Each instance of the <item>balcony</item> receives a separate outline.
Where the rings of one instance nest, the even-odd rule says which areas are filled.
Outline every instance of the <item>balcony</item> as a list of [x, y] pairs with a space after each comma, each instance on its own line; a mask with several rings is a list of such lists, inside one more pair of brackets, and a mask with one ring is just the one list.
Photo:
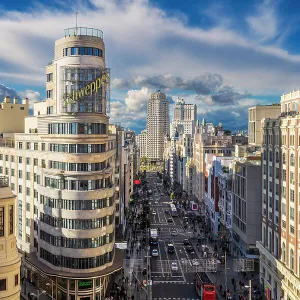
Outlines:
[[92, 28], [82, 27], [75, 27], [71, 28], [65, 29], [65, 37], [69, 36], [90, 36], [97, 37], [103, 39], [103, 32], [100, 30]]
[[15, 143], [14, 139], [10, 138], [1, 138], [0, 136], [0, 147], [15, 148]]

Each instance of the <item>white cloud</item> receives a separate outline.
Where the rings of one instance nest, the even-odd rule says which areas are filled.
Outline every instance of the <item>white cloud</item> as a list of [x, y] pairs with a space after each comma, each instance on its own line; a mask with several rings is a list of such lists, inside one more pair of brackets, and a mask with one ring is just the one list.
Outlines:
[[32, 90], [26, 90], [23, 92], [19, 93], [22, 99], [23, 98], [28, 98], [29, 102], [29, 107], [32, 108], [33, 108], [33, 104], [34, 102], [38, 102], [42, 100], [40, 93], [36, 91]]
[[129, 90], [127, 93], [127, 97], [125, 98], [125, 102], [129, 111], [136, 112], [142, 112], [146, 111], [147, 107], [147, 102], [151, 95], [151, 91], [147, 88], [143, 87], [139, 90]]

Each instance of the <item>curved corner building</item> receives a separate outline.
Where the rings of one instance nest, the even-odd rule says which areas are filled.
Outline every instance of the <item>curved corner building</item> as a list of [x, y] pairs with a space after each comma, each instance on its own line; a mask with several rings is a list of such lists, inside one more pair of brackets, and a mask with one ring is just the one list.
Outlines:
[[20, 272], [21, 258], [16, 247], [15, 226], [15, 198], [16, 198], [8, 184], [8, 181], [6, 177], [0, 176], [0, 299], [7, 300], [20, 300]]
[[122, 267], [122, 252], [114, 248], [115, 234], [114, 172], [116, 151], [115, 138], [108, 134], [109, 118], [106, 113], [109, 99], [109, 71], [105, 63], [105, 48], [101, 30], [80, 27], [65, 30], [65, 36], [55, 42], [54, 61], [46, 67], [46, 82], [47, 100], [34, 104], [34, 116], [25, 119], [25, 134], [16, 134], [12, 149], [0, 148], [3, 157], [0, 166], [10, 174], [15, 174], [9, 177], [18, 196], [18, 247], [25, 252], [27, 271], [25, 275], [37, 285], [55, 299], [103, 299], [111, 274]]

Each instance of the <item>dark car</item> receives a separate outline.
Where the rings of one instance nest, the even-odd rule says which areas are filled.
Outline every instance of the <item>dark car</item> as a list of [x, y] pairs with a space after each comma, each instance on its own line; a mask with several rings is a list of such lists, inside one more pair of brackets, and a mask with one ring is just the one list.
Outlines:
[[190, 241], [188, 239], [184, 239], [183, 244], [186, 245], [190, 245]]
[[173, 219], [172, 218], [168, 218], [167, 221], [168, 222], [173, 222]]
[[193, 251], [193, 247], [190, 245], [188, 245], [185, 247], [186, 251], [190, 252]]

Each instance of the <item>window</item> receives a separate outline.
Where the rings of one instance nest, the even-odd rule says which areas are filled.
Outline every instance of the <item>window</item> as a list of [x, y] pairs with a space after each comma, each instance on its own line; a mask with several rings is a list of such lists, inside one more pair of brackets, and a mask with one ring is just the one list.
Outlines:
[[18, 286], [19, 282], [19, 276], [17, 273], [15, 276], [15, 286]]
[[286, 155], [287, 154], [283, 153], [282, 158], [282, 163], [285, 164], [286, 164]]
[[290, 269], [294, 271], [294, 252], [292, 248], [290, 251]]
[[30, 188], [27, 187], [26, 190], [26, 195], [29, 196], [30, 196]]
[[47, 90], [46, 94], [48, 99], [51, 98], [52, 98], [53, 92], [53, 90]]
[[9, 162], [9, 156], [7, 155], [5, 155], [5, 158], [6, 162]]
[[3, 174], [3, 168], [4, 167], [0, 166], [0, 173]]
[[6, 291], [6, 279], [0, 279], [0, 291]]
[[26, 158], [26, 164], [29, 165], [30, 165], [31, 161], [31, 159], [30, 158]]
[[30, 212], [30, 203], [26, 203], [26, 211]]
[[18, 157], [18, 160], [21, 165], [22, 162], [22, 157]]
[[290, 219], [293, 220], [294, 220], [294, 208], [290, 207]]
[[277, 152], [275, 153], [276, 157], [276, 163], [279, 163], [279, 152]]
[[42, 151], [45, 151], [45, 143], [42, 143]]
[[290, 225], [290, 234], [294, 235], [295, 231], [294, 230], [294, 226], [292, 225]]
[[282, 169], [282, 180], [285, 181], [286, 181], [286, 170], [284, 169]]
[[285, 215], [286, 215], [286, 204], [284, 203], [282, 203], [282, 214]]
[[22, 171], [20, 169], [18, 172], [18, 178], [22, 179]]
[[14, 207], [15, 206], [11, 205], [9, 207], [9, 234], [13, 234], [14, 232]]
[[34, 159], [34, 166], [38, 166], [38, 159]]
[[32, 143], [28, 142], [26, 144], [26, 149], [29, 150], [31, 149], [31, 144]]
[[23, 142], [19, 142], [18, 145], [18, 149], [22, 149], [23, 148], [22, 143]]
[[272, 162], [272, 151], [270, 149], [269, 154], [269, 161]]
[[22, 185], [19, 185], [18, 189], [19, 193], [22, 193]]
[[293, 202], [294, 202], [295, 193], [294, 190], [290, 190], [290, 201]]
[[11, 162], [14, 162], [14, 156], [11, 156]]
[[282, 259], [285, 264], [286, 262], [286, 250], [285, 243], [283, 243], [282, 246]]
[[295, 166], [295, 158], [294, 154], [291, 154], [290, 157], [290, 166]]
[[4, 207], [0, 207], [0, 237], [3, 237], [4, 235]]
[[30, 172], [26, 172], [26, 180], [30, 180]]
[[29, 227], [30, 227], [30, 219], [26, 218], [26, 226]]
[[38, 143], [34, 143], [34, 150], [38, 150]]
[[0, 161], [4, 160], [3, 159], [3, 154], [0, 154]]
[[11, 176], [13, 176], [14, 178], [15, 174], [15, 169], [11, 169]]
[[[15, 184], [13, 183], [11, 183], [11, 188], [14, 192], [15, 190]], [[0, 173], [1, 173], [1, 172], [0, 171]]]
[[30, 243], [30, 235], [27, 234], [26, 237], [26, 242], [29, 243]]
[[47, 82], [52, 82], [53, 80], [53, 73], [48, 73], [47, 76]]

